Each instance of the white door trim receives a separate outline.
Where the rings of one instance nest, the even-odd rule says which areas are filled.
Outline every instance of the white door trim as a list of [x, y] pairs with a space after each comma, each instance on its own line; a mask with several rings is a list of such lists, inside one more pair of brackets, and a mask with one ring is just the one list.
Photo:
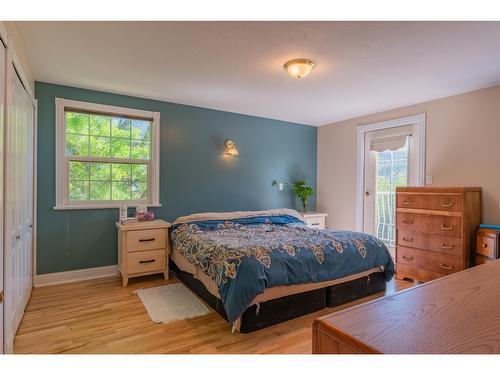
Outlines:
[[415, 124], [418, 130], [420, 142], [419, 143], [419, 185], [422, 186], [425, 184], [425, 151], [426, 113], [380, 122], [363, 125], [359, 125], [356, 129], [357, 136], [356, 141], [357, 152], [356, 163], [356, 231], [363, 232], [363, 226], [364, 178], [365, 142], [365, 134], [371, 131], [385, 129], [402, 126]]

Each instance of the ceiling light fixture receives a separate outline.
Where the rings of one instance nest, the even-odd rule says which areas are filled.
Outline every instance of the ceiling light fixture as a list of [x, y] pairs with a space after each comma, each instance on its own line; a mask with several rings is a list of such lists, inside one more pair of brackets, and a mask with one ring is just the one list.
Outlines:
[[312, 61], [304, 58], [294, 59], [286, 62], [283, 67], [288, 73], [291, 76], [298, 79], [302, 78], [310, 74], [316, 64]]

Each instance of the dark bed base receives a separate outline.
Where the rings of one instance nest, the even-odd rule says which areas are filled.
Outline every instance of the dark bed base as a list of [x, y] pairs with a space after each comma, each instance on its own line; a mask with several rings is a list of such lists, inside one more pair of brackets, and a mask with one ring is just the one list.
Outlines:
[[[258, 315], [256, 305], [250, 306], [241, 316], [240, 333], [248, 333], [276, 324], [329, 307], [336, 306], [385, 290], [386, 284], [381, 273], [374, 273], [369, 276], [334, 286], [283, 297], [260, 303]], [[191, 274], [181, 270], [172, 262], [171, 267], [179, 279], [227, 321], [227, 316], [221, 300], [210, 293], [200, 281]]]

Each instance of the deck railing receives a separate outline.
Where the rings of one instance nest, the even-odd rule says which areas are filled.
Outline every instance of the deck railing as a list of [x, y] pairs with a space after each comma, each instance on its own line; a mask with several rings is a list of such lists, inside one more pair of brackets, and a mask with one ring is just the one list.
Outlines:
[[377, 192], [375, 205], [376, 209], [376, 236], [389, 246], [394, 246], [395, 242], [395, 192]]

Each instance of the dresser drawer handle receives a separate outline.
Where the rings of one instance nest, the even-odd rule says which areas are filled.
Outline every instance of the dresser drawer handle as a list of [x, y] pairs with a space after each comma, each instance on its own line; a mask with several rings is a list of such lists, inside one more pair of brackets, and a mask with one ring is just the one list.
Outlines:
[[453, 266], [449, 265], [449, 266], [442, 264], [440, 264], [440, 268], [447, 270], [452, 270], [453, 268]]
[[413, 200], [403, 200], [402, 203], [404, 205], [411, 205], [413, 202]]
[[452, 230], [453, 228], [453, 226], [449, 225], [447, 225], [441, 224], [441, 229], [444, 230]]
[[403, 224], [413, 224], [413, 221], [412, 220], [408, 220], [404, 219], [402, 220]]
[[403, 255], [402, 258], [406, 260], [411, 261], [414, 259], [412, 258], [414, 257], [410, 256]]
[[455, 246], [453, 245], [447, 245], [443, 243], [440, 244], [440, 245], [442, 249], [451, 249]]
[[139, 242], [148, 242], [155, 241], [155, 240], [154, 236], [153, 238], [139, 239]]
[[311, 223], [312, 226], [318, 226], [321, 224], [319, 223]]
[[403, 241], [408, 242], [412, 242], [413, 240], [413, 238], [412, 237], [408, 238], [404, 237], [403, 238], [402, 237]]
[[483, 248], [487, 248], [488, 246], [486, 243], [481, 245]]
[[452, 207], [454, 203], [451, 201], [447, 201], [449, 202], [442, 201], [442, 207]]
[[152, 259], [148, 260], [142, 260], [138, 262], [141, 264], [143, 264], [152, 263], [156, 261], [156, 259]]

